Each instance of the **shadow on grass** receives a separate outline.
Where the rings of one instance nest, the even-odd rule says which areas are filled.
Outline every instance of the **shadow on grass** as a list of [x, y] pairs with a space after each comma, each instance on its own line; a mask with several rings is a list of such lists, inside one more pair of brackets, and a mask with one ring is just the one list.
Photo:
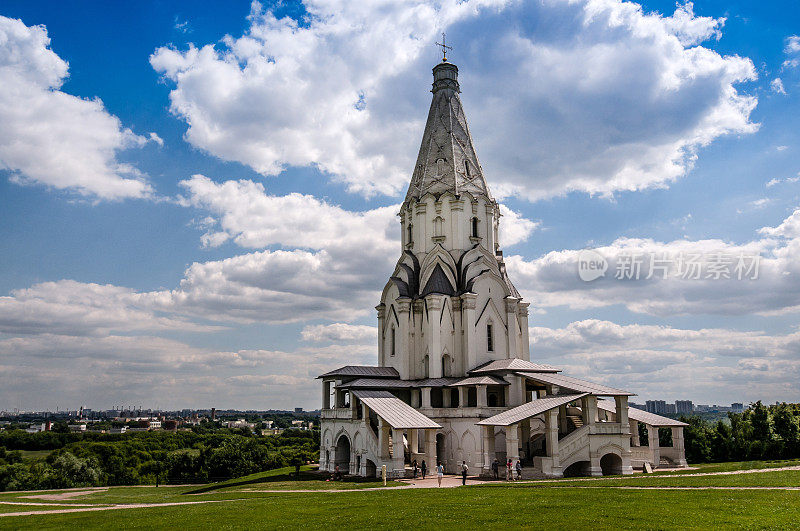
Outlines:
[[[241, 480], [230, 480], [223, 482], [207, 485], [202, 487], [185, 493], [186, 494], [201, 494], [215, 491], [223, 488], [236, 487], [285, 482], [324, 482], [331, 477], [330, 472], [322, 472], [315, 470], [301, 470], [299, 477], [293, 472], [269, 475], [269, 472], [257, 477], [242, 478]], [[373, 479], [353, 476], [343, 479], [337, 483], [350, 484], [373, 483], [377, 480]]]

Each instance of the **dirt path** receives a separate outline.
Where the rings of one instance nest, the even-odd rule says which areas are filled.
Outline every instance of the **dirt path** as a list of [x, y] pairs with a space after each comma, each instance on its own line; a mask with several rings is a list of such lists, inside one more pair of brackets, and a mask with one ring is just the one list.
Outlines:
[[136, 504], [121, 504], [101, 506], [85, 506], [75, 507], [71, 505], [67, 508], [54, 510], [36, 511], [27, 511], [8, 513], [0, 513], [0, 518], [14, 516], [24, 516], [86, 512], [110, 510], [130, 509], [160, 507], [203, 504], [212, 503], [221, 503], [246, 500], [249, 498], [242, 498], [240, 499], [218, 500], [188, 501], [184, 502], [171, 502], [147, 504], [148, 503]]
[[69, 500], [73, 498], [99, 492], [104, 492], [108, 490], [108, 486], [103, 488], [63, 492], [55, 494], [43, 494], [22, 496], [22, 497], [32, 499], [37, 499], [53, 501], [62, 501]]

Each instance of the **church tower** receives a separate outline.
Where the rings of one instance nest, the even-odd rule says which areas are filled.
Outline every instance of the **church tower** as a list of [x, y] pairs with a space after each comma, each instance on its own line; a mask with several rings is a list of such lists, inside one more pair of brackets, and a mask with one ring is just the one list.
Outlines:
[[529, 361], [528, 328], [528, 306], [508, 278], [498, 237], [500, 210], [489, 190], [471, 137], [459, 94], [458, 68], [445, 60], [433, 68], [432, 100], [418, 156], [406, 197], [400, 209], [401, 256], [377, 306], [379, 327], [379, 366], [395, 368], [403, 380], [448, 377], [465, 377], [468, 371], [493, 360], [518, 359]]

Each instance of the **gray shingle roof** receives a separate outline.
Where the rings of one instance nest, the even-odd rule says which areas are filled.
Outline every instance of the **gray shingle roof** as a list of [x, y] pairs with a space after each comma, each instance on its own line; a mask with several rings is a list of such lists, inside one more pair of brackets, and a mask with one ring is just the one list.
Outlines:
[[477, 425], [496, 426], [508, 426], [537, 415], [569, 403], [582, 397], [589, 393], [581, 393], [583, 394], [565, 395], [543, 398], [531, 401], [478, 422]]
[[400, 429], [439, 429], [441, 426], [387, 391], [371, 390], [356, 390], [352, 393], [393, 428]]
[[343, 384], [339, 387], [346, 388], [409, 388], [414, 386], [413, 381], [394, 379], [364, 378], [360, 378]]
[[[629, 407], [628, 412], [629, 418], [643, 423], [649, 425], [657, 427], [667, 427], [688, 426], [688, 424], [652, 413], [635, 408]], [[615, 401], [605, 400], [599, 400], [597, 408], [612, 412], [616, 412], [616, 405]]]
[[397, 370], [392, 367], [362, 366], [345, 366], [321, 375], [317, 378], [344, 376], [360, 377], [383, 378], [399, 378], [399, 374]]
[[589, 393], [596, 396], [632, 396], [636, 394], [634, 393], [587, 381], [567, 376], [562, 374], [550, 373], [532, 373], [523, 371], [515, 373], [540, 383], [556, 385], [561, 388], [578, 392], [582, 392]]
[[510, 358], [512, 359], [493, 360], [468, 371], [469, 374], [479, 374], [506, 370], [532, 372], [560, 372], [561, 369], [548, 365], [534, 363], [516, 358]]
[[480, 376], [474, 376], [460, 379], [449, 385], [453, 387], [471, 385], [511, 385], [503, 379], [489, 375], [482, 375]]

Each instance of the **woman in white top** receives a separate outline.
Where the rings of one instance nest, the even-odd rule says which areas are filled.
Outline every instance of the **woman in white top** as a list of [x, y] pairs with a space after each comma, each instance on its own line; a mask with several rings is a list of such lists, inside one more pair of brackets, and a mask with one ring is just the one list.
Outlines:
[[444, 472], [444, 468], [442, 464], [443, 463], [439, 463], [437, 467], [437, 472], [438, 486], [441, 487], [442, 480]]

